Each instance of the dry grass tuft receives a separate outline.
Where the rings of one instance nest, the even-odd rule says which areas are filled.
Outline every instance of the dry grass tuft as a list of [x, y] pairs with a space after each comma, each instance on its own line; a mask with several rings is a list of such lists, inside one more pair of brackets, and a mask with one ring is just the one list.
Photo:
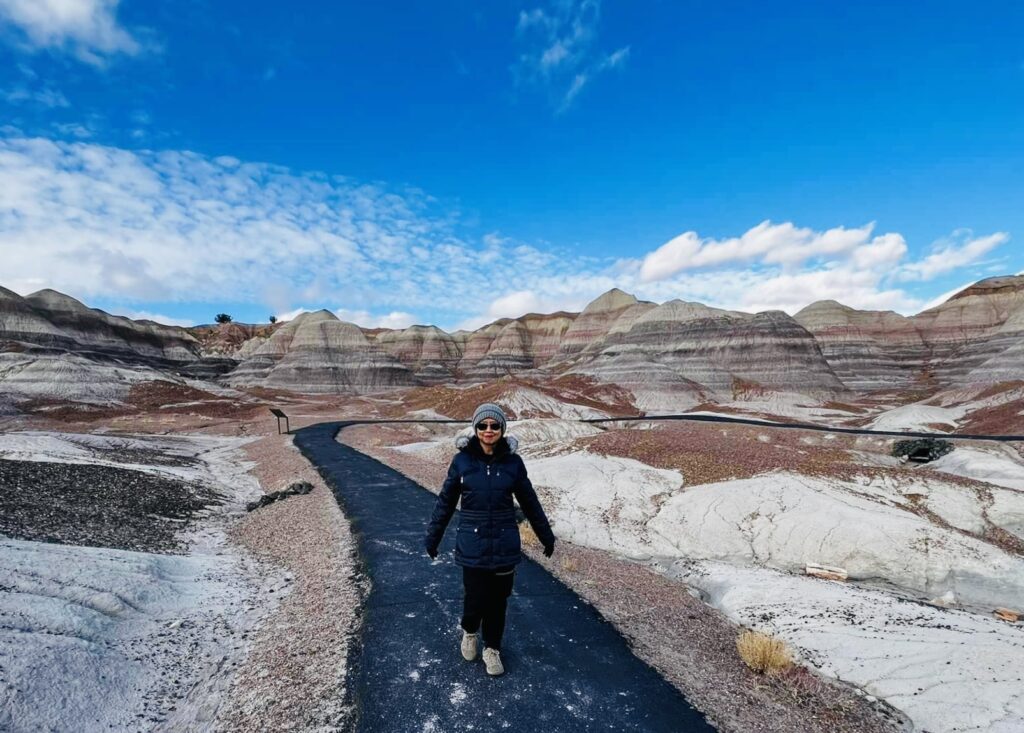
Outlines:
[[574, 558], [566, 558], [562, 560], [561, 565], [562, 569], [567, 572], [576, 572], [579, 566], [577, 560]]
[[741, 633], [736, 642], [738, 652], [743, 661], [754, 671], [762, 674], [769, 673], [774, 674], [785, 670], [791, 667], [793, 663], [790, 652], [783, 641], [759, 632], [747, 630]]
[[537, 547], [541, 546], [540, 540], [526, 521], [519, 524], [519, 531], [522, 545], [525, 547]]

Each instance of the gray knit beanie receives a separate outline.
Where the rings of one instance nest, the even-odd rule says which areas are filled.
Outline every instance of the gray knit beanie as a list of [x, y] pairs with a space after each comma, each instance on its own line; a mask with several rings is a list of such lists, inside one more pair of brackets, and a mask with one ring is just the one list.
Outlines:
[[471, 424], [475, 427], [477, 423], [486, 418], [490, 418], [499, 423], [503, 435], [507, 428], [507, 422], [505, 414], [498, 405], [491, 403], [483, 403], [477, 407], [474, 413]]

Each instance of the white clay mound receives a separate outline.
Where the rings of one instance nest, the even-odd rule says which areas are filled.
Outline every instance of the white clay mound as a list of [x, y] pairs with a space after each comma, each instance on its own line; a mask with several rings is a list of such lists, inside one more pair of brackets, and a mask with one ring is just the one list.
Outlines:
[[936, 608], [895, 598], [883, 592], [835, 582], [793, 576], [766, 569], [737, 567], [720, 563], [681, 564], [661, 568], [703, 591], [709, 601], [737, 622], [782, 637], [820, 671], [853, 684], [893, 705], [909, 716], [918, 730], [934, 733], [1017, 733], [1024, 728], [1024, 687], [1020, 681], [1020, 660], [1024, 658], [1024, 629], [987, 616]]

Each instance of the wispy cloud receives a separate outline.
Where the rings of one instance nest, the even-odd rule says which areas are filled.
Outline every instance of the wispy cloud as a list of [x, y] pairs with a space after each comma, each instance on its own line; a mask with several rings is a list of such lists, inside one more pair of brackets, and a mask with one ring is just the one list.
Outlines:
[[[307, 307], [331, 307], [341, 318], [363, 325], [397, 328], [429, 322], [444, 328], [469, 327], [534, 311], [578, 310], [613, 286], [657, 302], [680, 298], [745, 311], [780, 309], [792, 313], [815, 300], [835, 299], [854, 307], [916, 312], [935, 294], [919, 283], [950, 270], [939, 261], [981, 266], [1008, 238], [1003, 232], [977, 237], [960, 231], [920, 258], [911, 257], [905, 237], [895, 232], [876, 233], [874, 224], [816, 230], [785, 222], [763, 222], [736, 236], [717, 240], [690, 231], [633, 258], [600, 260], [520, 242], [497, 231], [470, 238], [456, 216], [420, 190], [391, 188], [320, 173], [298, 173], [276, 165], [177, 151], [130, 151], [88, 143], [17, 137], [0, 140], [0, 284], [24, 294], [48, 286], [86, 300], [102, 297], [143, 310], [168, 309], [167, 303], [257, 303], [284, 320]], [[1019, 260], [1005, 265], [1007, 270], [1020, 268]]]
[[522, 50], [513, 70], [517, 80], [521, 84], [543, 89], [550, 95], [553, 105], [558, 112], [566, 111], [595, 77], [607, 70], [621, 68], [628, 59], [630, 48], [626, 46], [608, 53], [596, 49], [597, 29], [600, 18], [600, 0], [559, 0], [546, 6], [521, 11], [517, 22], [517, 37]]
[[0, 20], [18, 31], [18, 41], [24, 48], [68, 51], [87, 64], [102, 65], [109, 58], [118, 54], [134, 55], [142, 51], [142, 44], [117, 21], [118, 0], [0, 0]]
[[32, 104], [50, 109], [70, 107], [70, 103], [64, 94], [58, 90], [47, 87], [32, 89], [22, 86], [7, 90], [0, 90], [0, 97], [11, 104]]
[[936, 304], [899, 284], [909, 279], [902, 273], [927, 273], [930, 278], [951, 269], [939, 269], [934, 258], [938, 252], [944, 253], [958, 268], [980, 263], [981, 257], [1009, 239], [1003, 232], [976, 239], [959, 234], [953, 247], [946, 239], [934, 246], [937, 251], [921, 259], [911, 258], [905, 238], [899, 233], [874, 234], [874, 223], [856, 227], [837, 227], [822, 231], [799, 227], [790, 222], [774, 223], [766, 221], [735, 237], [723, 239], [706, 238], [690, 230], [643, 256], [620, 260], [608, 266], [581, 266], [571, 273], [552, 273], [518, 281], [515, 290], [509, 289], [489, 301], [477, 315], [462, 322], [463, 327], [483, 325], [500, 317], [520, 315], [528, 311], [578, 310], [610, 287], [622, 288], [640, 298], [658, 302], [679, 298], [724, 308], [752, 312], [782, 310], [792, 314], [817, 300], [836, 300], [855, 308], [913, 313]]
[[363, 325], [399, 325], [426, 320], [412, 314], [447, 312], [455, 319], [477, 312], [483, 295], [502, 295], [507, 283], [494, 277], [495, 267], [531, 281], [543, 273], [568, 271], [566, 257], [505, 239], [496, 233], [479, 243], [460, 236], [453, 215], [416, 189], [395, 190], [319, 173], [298, 173], [270, 164], [245, 162], [229, 157], [210, 158], [185, 151], [131, 151], [83, 142], [64, 142], [35, 138], [0, 139], [0, 245], [3, 285], [22, 293], [49, 286], [84, 299], [99, 297], [137, 303], [158, 301], [263, 303], [270, 313], [281, 314], [301, 304], [330, 303]]
[[898, 272], [899, 279], [906, 281], [922, 280], [926, 281], [977, 262], [991, 251], [1009, 240], [1009, 235], [1004, 232], [998, 232], [987, 236], [975, 237], [970, 230], [963, 229], [955, 232], [948, 238], [941, 240], [933, 245], [931, 254], [919, 261], [903, 265]]
[[413, 314], [400, 311], [394, 311], [380, 315], [376, 315], [364, 310], [353, 310], [342, 308], [333, 310], [339, 319], [367, 328], [377, 328], [404, 329], [417, 323], [417, 318]]

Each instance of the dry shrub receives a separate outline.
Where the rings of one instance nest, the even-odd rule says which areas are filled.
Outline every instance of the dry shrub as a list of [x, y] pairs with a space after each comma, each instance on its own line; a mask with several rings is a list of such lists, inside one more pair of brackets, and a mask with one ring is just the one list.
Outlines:
[[743, 661], [754, 671], [758, 673], [776, 673], [789, 668], [793, 662], [789, 651], [783, 641], [759, 632], [747, 630], [741, 633], [736, 642], [738, 652]]
[[526, 521], [519, 524], [519, 530], [521, 541], [523, 546], [538, 547], [541, 545], [540, 541], [530, 526]]
[[567, 572], [574, 572], [578, 570], [578, 561], [574, 558], [566, 558], [562, 560], [561, 564], [561, 568]]

